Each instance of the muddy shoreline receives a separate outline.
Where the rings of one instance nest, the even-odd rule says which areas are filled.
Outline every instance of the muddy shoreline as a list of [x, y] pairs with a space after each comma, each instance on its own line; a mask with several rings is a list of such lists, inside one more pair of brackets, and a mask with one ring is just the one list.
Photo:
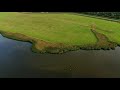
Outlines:
[[91, 30], [98, 40], [96, 44], [94, 45], [79, 46], [77, 45], [67, 45], [60, 43], [52, 43], [41, 40], [35, 39], [19, 33], [15, 33], [0, 31], [0, 34], [5, 37], [15, 40], [24, 41], [24, 42], [28, 42], [32, 43], [32, 45], [31, 49], [33, 52], [40, 53], [44, 53], [57, 54], [61, 54], [71, 51], [81, 50], [79, 49], [84, 50], [110, 50], [110, 49], [114, 50], [115, 48], [115, 47], [119, 46], [119, 45], [113, 42], [110, 42], [106, 36], [95, 31], [96, 30]]

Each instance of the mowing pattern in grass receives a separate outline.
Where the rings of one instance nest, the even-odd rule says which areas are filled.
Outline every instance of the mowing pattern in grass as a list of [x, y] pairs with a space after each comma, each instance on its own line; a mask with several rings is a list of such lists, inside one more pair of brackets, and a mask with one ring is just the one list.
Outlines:
[[[27, 13], [7, 12], [1, 12], [0, 15], [0, 29], [2, 33], [3, 31], [5, 35], [6, 36], [13, 37], [17, 39], [18, 39], [18, 37], [23, 39], [24, 38], [20, 36], [22, 35], [26, 35], [23, 37], [27, 37], [27, 40], [25, 41], [30, 41], [36, 44], [34, 44], [35, 48], [41, 52], [50, 52], [52, 51], [53, 53], [60, 52], [62, 53], [71, 50], [76, 50], [81, 48], [84, 49], [94, 49], [105, 48], [103, 49], [113, 48], [118, 44], [119, 46], [120, 42], [120, 25], [119, 23], [105, 20], [94, 18], [86, 16], [74, 14], [72, 13]], [[94, 30], [92, 29], [91, 31], [91, 25], [95, 24], [95, 28]], [[6, 35], [5, 33], [6, 31], [7, 33]], [[28, 36], [30, 40], [28, 40]], [[8, 33], [9, 31], [9, 35]]]

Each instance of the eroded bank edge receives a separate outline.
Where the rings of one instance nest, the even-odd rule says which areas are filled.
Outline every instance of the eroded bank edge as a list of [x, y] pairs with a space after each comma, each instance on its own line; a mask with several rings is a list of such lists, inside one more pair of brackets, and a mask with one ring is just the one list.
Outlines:
[[113, 42], [109, 41], [107, 37], [104, 35], [100, 33], [96, 32], [96, 30], [91, 29], [91, 30], [96, 37], [97, 39], [97, 43], [93, 45], [86, 45], [82, 46], [76, 45], [66, 45], [62, 43], [52, 43], [41, 40], [31, 38], [31, 37], [18, 33], [13, 33], [9, 32], [1, 31], [0, 32], [2, 35], [2, 36], [12, 39], [21, 41], [28, 42], [32, 43], [32, 47], [31, 48], [33, 52], [40, 53], [47, 53], [56, 54], [60, 54], [65, 53], [69, 51], [72, 51], [81, 50], [79, 49], [84, 50], [102, 50], [100, 49], [105, 50], [115, 49], [115, 47], [119, 46], [119, 45]]

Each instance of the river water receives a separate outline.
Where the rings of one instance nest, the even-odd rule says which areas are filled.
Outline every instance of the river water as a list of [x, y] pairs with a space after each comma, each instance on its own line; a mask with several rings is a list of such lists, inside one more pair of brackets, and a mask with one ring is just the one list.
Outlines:
[[30, 48], [31, 48], [32, 44], [25, 42], [18, 41], [6, 38], [1, 35], [0, 36], [0, 78], [57, 78], [55, 77], [62, 78], [115, 78], [120, 77], [120, 47], [117, 47], [116, 50], [110, 50], [106, 51], [102, 50], [89, 50], [91, 51], [82, 50], [74, 51], [63, 54], [57, 55], [59, 54], [41, 54], [32, 52]]

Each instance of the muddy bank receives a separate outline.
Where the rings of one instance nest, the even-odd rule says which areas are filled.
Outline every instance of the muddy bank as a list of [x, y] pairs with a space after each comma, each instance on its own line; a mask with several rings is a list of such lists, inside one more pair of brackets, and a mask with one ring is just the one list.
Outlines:
[[42, 53], [46, 53], [57, 54], [61, 54], [69, 51], [73, 51], [81, 49], [84, 50], [102, 50], [100, 49], [106, 50], [115, 49], [116, 46], [118, 46], [116, 43], [110, 42], [106, 36], [95, 31], [96, 30], [91, 29], [92, 33], [93, 32], [97, 39], [98, 40], [96, 44], [94, 45], [79, 46], [75, 45], [66, 45], [62, 43], [54, 43], [48, 42], [41, 40], [40, 40], [33, 38], [30, 37], [19, 33], [13, 33], [1, 31], [0, 32], [3, 36], [11, 39], [18, 40], [26, 42], [28, 42], [32, 43], [32, 47], [31, 48], [33, 52]]
[[33, 52], [42, 53], [51, 53], [55, 54], [62, 53], [69, 51], [71, 51], [75, 50], [76, 46], [66, 45], [65, 45], [61, 43], [52, 43], [41, 40], [40, 40], [33, 38], [27, 36], [19, 33], [14, 33], [1, 31], [0, 32], [2, 35], [3, 36], [11, 39], [27, 42], [29, 42], [33, 44], [31, 49], [32, 49]]

